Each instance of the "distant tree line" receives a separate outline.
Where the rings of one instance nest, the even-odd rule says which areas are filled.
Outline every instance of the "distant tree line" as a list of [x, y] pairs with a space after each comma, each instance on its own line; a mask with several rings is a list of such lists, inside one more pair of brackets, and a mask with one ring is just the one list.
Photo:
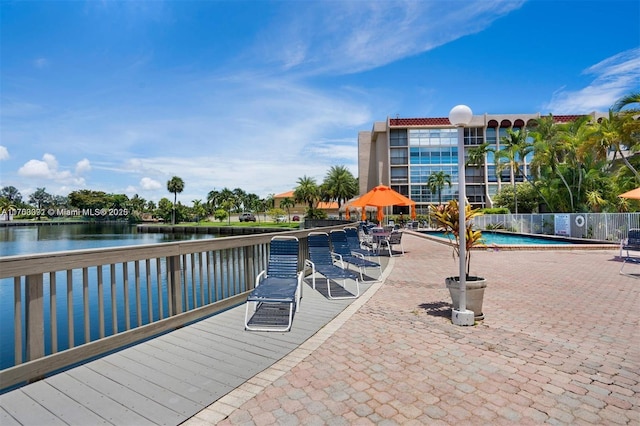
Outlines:
[[[246, 212], [254, 212], [259, 219], [261, 213], [265, 221], [267, 215], [274, 217], [290, 209], [297, 203], [306, 203], [308, 207], [305, 213], [310, 218], [323, 217], [326, 213], [317, 209], [316, 204], [320, 201], [334, 201], [341, 205], [358, 194], [358, 182], [345, 166], [332, 166], [321, 184], [316, 183], [315, 179], [305, 176], [298, 179], [293, 198], [281, 200], [280, 205], [276, 207], [274, 193], [262, 198], [241, 188], [214, 190], [209, 191], [205, 201], [198, 199], [192, 200], [192, 206], [185, 206], [177, 197], [185, 189], [185, 183], [181, 177], [173, 176], [167, 183], [167, 189], [173, 196], [173, 201], [164, 197], [156, 204], [141, 197], [137, 194], [130, 198], [125, 194], [111, 194], [100, 191], [85, 189], [73, 191], [66, 196], [58, 196], [48, 193], [45, 188], [38, 188], [24, 200], [18, 189], [12, 186], [3, 187], [0, 191], [0, 212], [14, 212], [16, 218], [35, 219], [52, 218], [64, 216], [84, 217], [84, 212], [100, 219], [124, 219], [134, 222], [140, 222], [145, 217], [161, 219], [166, 222], [175, 223], [190, 221], [199, 222], [211, 218], [221, 221], [230, 221], [231, 215]], [[102, 216], [94, 212], [105, 212]]]

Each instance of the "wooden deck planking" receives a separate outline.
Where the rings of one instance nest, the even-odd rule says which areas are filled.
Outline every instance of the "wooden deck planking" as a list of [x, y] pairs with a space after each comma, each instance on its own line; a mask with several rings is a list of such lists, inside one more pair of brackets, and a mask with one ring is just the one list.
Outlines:
[[[73, 425], [124, 424], [132, 424], [132, 420], [141, 425], [152, 423], [141, 416], [137, 416], [121, 404], [105, 398], [103, 394], [88, 386], [70, 375], [60, 374], [53, 377], [47, 382], [42, 381], [37, 383], [43, 385], [30, 387], [26, 391], [33, 398], [39, 401], [57, 417], [66, 422]], [[61, 395], [58, 399], [52, 398], [52, 395]], [[39, 389], [39, 393], [35, 395], [34, 389]]]
[[[139, 361], [134, 361], [127, 357], [117, 354], [108, 358], [107, 362], [127, 373], [135, 375], [165, 389], [170, 389], [174, 393], [180, 395], [193, 402], [200, 404], [208, 403], [211, 399], [217, 397], [205, 387], [200, 387], [191, 382], [194, 376], [183, 374], [179, 379], [170, 374], [158, 374], [159, 370]], [[179, 372], [185, 372], [181, 368]]]
[[0, 396], [0, 403], [3, 409], [20, 424], [27, 425], [65, 425], [65, 423], [41, 405], [26, 394], [23, 389], [19, 389]]
[[[326, 298], [326, 280], [318, 281], [318, 289], [313, 291], [309, 278], [305, 283], [300, 309], [295, 315], [291, 332], [252, 332], [244, 330], [245, 305], [241, 305], [187, 326], [13, 391], [0, 395], [0, 419], [3, 424], [58, 424], [179, 424], [276, 362], [317, 332], [354, 300], [330, 300]], [[361, 292], [369, 288], [368, 284], [361, 284]]]
[[20, 424], [17, 420], [7, 413], [4, 409], [0, 408], [0, 424], [4, 426], [19, 426]]
[[[115, 367], [105, 359], [99, 359], [87, 365], [95, 371], [100, 371], [107, 372], [109, 378], [141, 394], [151, 400], [153, 400], [180, 414], [189, 414], [194, 410], [198, 410], [201, 405], [176, 392], [167, 385], [157, 384], [153, 382], [157, 381], [161, 381], [160, 379], [152, 381], [124, 370]], [[161, 372], [157, 372], [157, 377], [167, 377]]]
[[69, 371], [68, 375], [83, 383], [87, 383], [90, 387], [104, 396], [105, 402], [94, 409], [98, 413], [108, 420], [115, 421], [112, 416], [111, 410], [118, 410], [118, 405], [121, 411], [130, 411], [135, 414], [129, 414], [122, 421], [126, 423], [152, 424], [171, 423], [171, 419], [178, 421], [182, 416], [177, 413], [154, 401], [150, 400], [139, 393], [132, 390], [100, 374], [89, 368], [83, 366]]
[[189, 383], [193, 386], [208, 391], [215, 400], [222, 394], [223, 396], [234, 388], [226, 381], [218, 375], [214, 376], [214, 374], [206, 375], [200, 371], [196, 372], [189, 369], [182, 363], [177, 365], [153, 356], [151, 356], [142, 351], [128, 351], [121, 355], [136, 362], [145, 363], [147, 367], [159, 371], [163, 371], [169, 376]]
[[147, 345], [139, 348], [140, 352], [156, 359], [161, 362], [176, 367], [169, 370], [164, 369], [165, 372], [171, 371], [173, 373], [181, 372], [185, 377], [193, 374], [200, 375], [207, 377], [216, 382], [222, 385], [235, 388], [240, 377], [232, 374], [224, 369], [215, 366], [214, 364], [207, 366], [192, 361], [188, 359], [180, 359], [178, 364], [176, 356], [158, 349]]

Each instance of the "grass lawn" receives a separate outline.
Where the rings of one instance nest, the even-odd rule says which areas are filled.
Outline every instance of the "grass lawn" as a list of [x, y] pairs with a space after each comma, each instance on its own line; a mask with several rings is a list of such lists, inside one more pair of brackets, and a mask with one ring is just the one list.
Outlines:
[[[242, 227], [265, 228], [265, 227], [274, 228], [299, 229], [301, 222], [268, 222], [270, 221], [245, 222], [231, 221], [230, 224], [227, 220], [220, 222], [219, 221], [213, 222], [208, 221], [194, 222], [189, 222], [179, 223], [173, 226], [177, 226], [194, 227], [198, 226], [203, 227]], [[157, 225], [160, 226], [171, 226], [170, 224]]]

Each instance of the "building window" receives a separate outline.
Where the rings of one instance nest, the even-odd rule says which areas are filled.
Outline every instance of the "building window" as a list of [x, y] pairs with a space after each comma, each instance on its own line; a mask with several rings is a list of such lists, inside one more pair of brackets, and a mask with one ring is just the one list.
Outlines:
[[447, 129], [409, 129], [409, 146], [448, 146], [457, 145], [457, 129], [453, 128], [454, 129], [445, 128]]
[[471, 145], [481, 145], [484, 141], [483, 128], [464, 128], [464, 146]]
[[390, 148], [390, 165], [404, 165], [408, 164], [408, 154], [406, 148]]
[[407, 137], [407, 129], [390, 129], [390, 146], [408, 146]]
[[486, 140], [489, 144], [494, 145], [498, 142], [497, 141], [496, 128], [487, 128], [486, 131]]
[[394, 184], [408, 183], [408, 171], [407, 167], [391, 167], [390, 174], [391, 172], [391, 183]]

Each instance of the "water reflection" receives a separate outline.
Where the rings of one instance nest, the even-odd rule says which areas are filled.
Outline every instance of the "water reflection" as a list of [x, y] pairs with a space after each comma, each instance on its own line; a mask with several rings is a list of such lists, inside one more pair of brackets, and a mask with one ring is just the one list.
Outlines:
[[0, 256], [21, 255], [62, 251], [159, 243], [214, 238], [216, 235], [190, 233], [184, 234], [138, 233], [136, 225], [122, 224], [79, 224], [75, 225], [13, 226], [0, 228]]

